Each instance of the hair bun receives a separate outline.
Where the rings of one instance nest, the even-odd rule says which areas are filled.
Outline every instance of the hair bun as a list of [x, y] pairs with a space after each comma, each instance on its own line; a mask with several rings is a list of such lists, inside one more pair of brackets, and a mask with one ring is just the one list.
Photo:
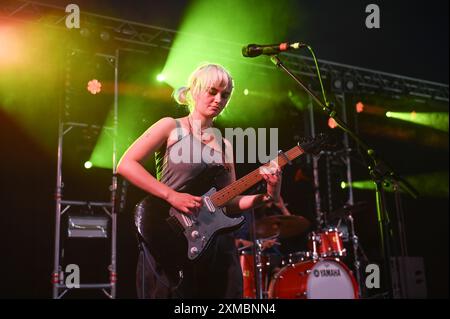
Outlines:
[[173, 96], [176, 102], [181, 105], [189, 105], [187, 96], [189, 89], [189, 87], [183, 86], [181, 87], [175, 91], [174, 90]]

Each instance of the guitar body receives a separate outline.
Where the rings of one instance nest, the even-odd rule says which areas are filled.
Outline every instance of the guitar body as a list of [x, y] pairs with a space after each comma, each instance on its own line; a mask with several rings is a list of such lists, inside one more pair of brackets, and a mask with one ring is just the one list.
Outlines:
[[213, 168], [195, 178], [195, 182], [185, 186], [183, 191], [197, 196], [202, 196], [203, 205], [196, 214], [188, 215], [180, 212], [172, 207], [165, 201], [150, 194], [135, 207], [135, 224], [140, 236], [145, 242], [156, 259], [163, 265], [177, 265], [182, 267], [185, 263], [199, 258], [204, 254], [216, 235], [238, 229], [244, 222], [244, 217], [231, 218], [226, 215], [223, 208], [217, 207], [209, 200], [210, 196], [216, 192], [216, 188], [204, 189], [213, 184], [214, 178], [219, 172], [220, 168]]
[[215, 207], [209, 197], [216, 192], [216, 188], [211, 188], [208, 192], [202, 195], [203, 205], [197, 213], [189, 216], [181, 213], [173, 208], [170, 209], [169, 214], [178, 221], [182, 228], [187, 242], [187, 254], [189, 259], [193, 260], [200, 257], [203, 254], [210, 244], [215, 235], [220, 233], [232, 231], [240, 227], [244, 222], [244, 217], [231, 218], [226, 215], [223, 208]]

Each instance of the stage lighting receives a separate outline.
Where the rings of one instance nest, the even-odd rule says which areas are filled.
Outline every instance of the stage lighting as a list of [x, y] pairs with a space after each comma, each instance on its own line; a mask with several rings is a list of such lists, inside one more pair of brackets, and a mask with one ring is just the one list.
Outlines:
[[95, 95], [96, 94], [100, 92], [101, 92], [102, 84], [98, 80], [94, 79], [90, 81], [89, 80], [87, 87], [87, 89], [90, 93]]
[[358, 102], [356, 105], [356, 112], [358, 113], [362, 113], [364, 110], [364, 104], [362, 102]]
[[164, 82], [166, 79], [165, 75], [161, 73], [157, 75], [157, 81], [160, 82]]
[[106, 31], [102, 31], [100, 34], [100, 38], [104, 41], [106, 41], [110, 40], [110, 34]]
[[87, 169], [89, 169], [93, 166], [92, 162], [88, 161], [87, 160], [84, 164], [84, 167]]
[[332, 118], [330, 117], [328, 120], [328, 126], [332, 129], [336, 128], [337, 126], [337, 125], [336, 121]]
[[0, 66], [18, 62], [23, 58], [23, 46], [19, 38], [14, 29], [6, 26], [0, 26]]
[[333, 86], [334, 88], [339, 90], [342, 89], [342, 80], [338, 79], [335, 79], [333, 82]]
[[89, 29], [85, 28], [81, 28], [80, 31], [80, 35], [87, 38], [88, 37], [89, 37], [91, 33]]
[[247, 95], [249, 94], [249, 90], [248, 89], [244, 89], [244, 93], [243, 91], [244, 95], [248, 96]]
[[353, 81], [352, 80], [348, 80], [347, 82], [346, 80], [346, 87], [347, 91], [351, 91], [353, 90], [355, 86]]

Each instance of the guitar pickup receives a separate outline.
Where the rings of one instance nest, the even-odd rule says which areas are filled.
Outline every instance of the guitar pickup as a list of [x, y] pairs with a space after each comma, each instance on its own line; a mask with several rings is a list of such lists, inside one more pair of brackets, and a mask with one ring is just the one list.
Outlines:
[[211, 213], [215, 212], [216, 209], [209, 196], [205, 196], [204, 198], [203, 196], [203, 201], [206, 206]]

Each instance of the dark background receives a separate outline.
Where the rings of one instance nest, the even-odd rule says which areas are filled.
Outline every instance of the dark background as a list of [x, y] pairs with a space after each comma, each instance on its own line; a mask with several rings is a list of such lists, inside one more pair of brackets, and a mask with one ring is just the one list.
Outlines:
[[[51, 298], [50, 276], [53, 268], [53, 247], [55, 212], [54, 196], [56, 180], [57, 112], [60, 96], [56, 94], [36, 98], [36, 105], [43, 105], [43, 111], [36, 117], [35, 129], [52, 133], [51, 153], [42, 148], [20, 124], [0, 109], [1, 175], [1, 269], [0, 298]], [[364, 27], [365, 7], [370, 1], [305, 1], [304, 6], [308, 8], [308, 28], [315, 31], [304, 35], [302, 30], [292, 34], [291, 39], [311, 43], [318, 57], [325, 60], [448, 84], [448, 1], [375, 1], [381, 8], [381, 30], [369, 30]], [[416, 200], [404, 197], [404, 206], [409, 256], [424, 256], [429, 298], [448, 298], [448, 198], [427, 197]], [[82, 10], [169, 28], [176, 29], [189, 1], [137, 1], [125, 3], [121, 1], [77, 1]], [[448, 170], [448, 148], [438, 149], [418, 143], [416, 138], [408, 142], [379, 138], [364, 133], [365, 140], [382, 154], [402, 175], [441, 170]], [[143, 193], [130, 187], [125, 210], [119, 216], [118, 247], [118, 269], [119, 277], [117, 298], [135, 298], [134, 275], [137, 253], [132, 224], [131, 209]], [[304, 161], [297, 161], [294, 167], [286, 169], [282, 191], [295, 214], [304, 215], [313, 220], [313, 195], [310, 182], [293, 180], [296, 169], [301, 168], [310, 174], [309, 165]], [[355, 191], [355, 200], [369, 202], [370, 206], [356, 218], [358, 232], [369, 259], [378, 260], [379, 246], [373, 192]], [[92, 266], [104, 262], [105, 256], [94, 253], [105, 249], [103, 240], [66, 242], [67, 251], [72, 247], [73, 256], [67, 254], [67, 260], [81, 256], [83, 262]], [[80, 190], [92, 189], [91, 196], [102, 194], [92, 183], [87, 186], [80, 172], [74, 170], [71, 176]], [[363, 165], [354, 164], [353, 179], [368, 179]], [[169, 103], [165, 109], [162, 105], [158, 114], [183, 114]], [[100, 297], [101, 293], [77, 291], [72, 296], [87, 297]], [[267, 126], [283, 128], [286, 119], [280, 116]], [[239, 177], [254, 167], [240, 164], [237, 168]], [[433, 108], [448, 111], [448, 104], [433, 104]], [[99, 279], [97, 274], [90, 273], [81, 278]], [[429, 129], [419, 129], [417, 134], [427, 136]], [[41, 1], [65, 6], [65, 1]], [[95, 175], [103, 182], [102, 172]], [[393, 210], [392, 199], [389, 194], [390, 209]], [[358, 126], [363, 127], [365, 122], [362, 118]], [[365, 119], [367, 125], [372, 124], [372, 119]], [[291, 142], [285, 140], [286, 148]], [[143, 121], [142, 129], [148, 124]], [[285, 130], [286, 137], [291, 133]]]

